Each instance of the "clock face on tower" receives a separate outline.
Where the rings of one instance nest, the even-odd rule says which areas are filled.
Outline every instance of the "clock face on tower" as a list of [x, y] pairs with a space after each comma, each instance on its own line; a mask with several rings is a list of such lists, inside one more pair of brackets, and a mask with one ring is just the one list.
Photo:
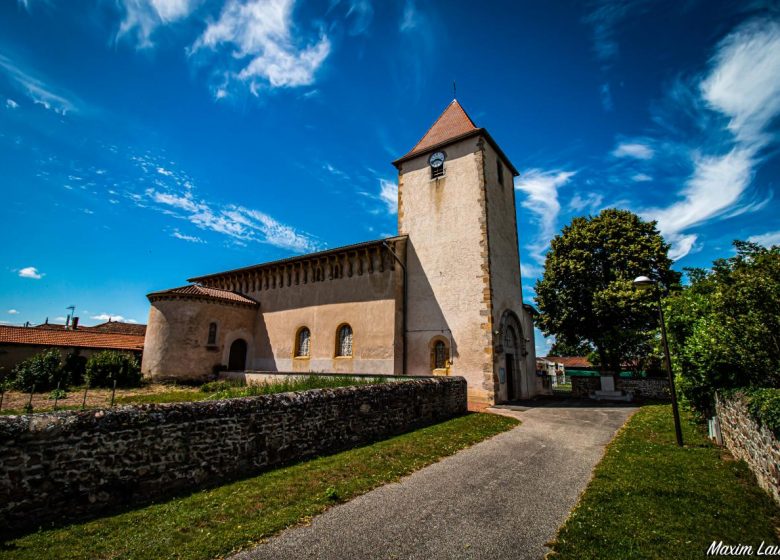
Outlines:
[[430, 166], [434, 168], [438, 168], [442, 166], [444, 162], [445, 158], [445, 154], [442, 152], [435, 152], [430, 156], [429, 161]]

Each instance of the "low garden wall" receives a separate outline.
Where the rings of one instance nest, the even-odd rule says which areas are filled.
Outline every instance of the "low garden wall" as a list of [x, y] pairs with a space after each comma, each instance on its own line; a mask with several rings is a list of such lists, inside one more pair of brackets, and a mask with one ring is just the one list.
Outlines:
[[47, 522], [73, 519], [125, 504], [142, 503], [254, 473], [273, 466], [336, 451], [400, 433], [467, 412], [467, 382], [461, 377], [410, 379], [402, 382], [306, 391], [217, 401], [131, 406], [105, 410], [0, 417], [0, 531], [34, 527]]
[[764, 426], [759, 425], [749, 412], [743, 396], [738, 394], [730, 396], [717, 395], [716, 400], [716, 413], [719, 419], [721, 434], [725, 445], [736, 458], [744, 460], [755, 475], [760, 486], [766, 490], [779, 505], [780, 503], [780, 443], [771, 430]]
[[[635, 398], [641, 399], [658, 400], [671, 400], [668, 380], [664, 378], [617, 378], [615, 382], [615, 390], [633, 394]], [[571, 376], [572, 388], [572, 396], [577, 397], [586, 398], [601, 387], [599, 377], [593, 377]]]

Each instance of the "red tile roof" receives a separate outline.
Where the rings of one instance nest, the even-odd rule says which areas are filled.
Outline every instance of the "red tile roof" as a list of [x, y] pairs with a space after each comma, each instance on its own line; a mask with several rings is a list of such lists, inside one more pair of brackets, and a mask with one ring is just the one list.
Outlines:
[[[115, 321], [109, 321], [87, 328], [93, 331], [117, 334], [124, 334], [140, 336], [144, 336], [146, 331], [146, 324], [130, 323]], [[85, 328], [85, 327], [79, 326], [78, 329]]]
[[255, 306], [260, 305], [256, 301], [241, 294], [226, 290], [196, 285], [190, 285], [151, 293], [146, 296], [150, 299], [168, 296], [181, 296], [199, 299], [207, 299]]
[[34, 345], [50, 347], [70, 347], [142, 351], [144, 342], [144, 336], [121, 334], [102, 333], [91, 330], [53, 330], [30, 327], [0, 326], [0, 344], [15, 344]]
[[415, 154], [423, 152], [427, 149], [452, 139], [476, 130], [476, 126], [457, 100], [453, 100], [416, 145], [403, 157], [406, 158]]
[[484, 128], [478, 128], [462, 107], [457, 100], [453, 100], [416, 145], [406, 154], [392, 163], [400, 170], [400, 164], [412, 158], [455, 141], [476, 135], [481, 135], [487, 140], [509, 167], [514, 176], [519, 175], [516, 169], [490, 135]]
[[543, 359], [563, 364], [564, 367], [579, 368], [593, 368], [593, 366], [586, 357], [580, 356], [567, 356], [563, 357], [559, 356], [547, 356]]

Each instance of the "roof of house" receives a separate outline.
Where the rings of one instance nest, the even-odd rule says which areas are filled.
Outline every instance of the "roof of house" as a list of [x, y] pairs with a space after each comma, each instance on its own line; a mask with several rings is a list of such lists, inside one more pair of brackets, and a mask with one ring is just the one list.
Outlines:
[[143, 349], [144, 336], [96, 332], [92, 329], [84, 330], [55, 330], [30, 327], [0, 326], [0, 344], [16, 344], [58, 347], [70, 347], [125, 350], [139, 351]]
[[150, 293], [147, 297], [151, 300], [154, 299], [167, 297], [185, 297], [199, 299], [206, 299], [255, 306], [259, 305], [257, 301], [236, 292], [214, 288], [196, 285], [189, 285], [181, 287]]
[[[109, 320], [109, 321], [90, 327], [85, 327], [94, 331], [101, 332], [119, 334], [124, 334], [144, 336], [146, 331], [146, 325], [144, 324], [122, 322]], [[79, 329], [84, 328], [79, 325]]]
[[392, 163], [398, 168], [401, 163], [422, 154], [433, 151], [455, 141], [478, 135], [483, 135], [507, 164], [515, 177], [519, 174], [516, 169], [484, 128], [478, 128], [457, 100], [453, 99], [425, 134], [408, 153]]
[[246, 272], [283, 265], [289, 264], [310, 259], [320, 258], [344, 252], [379, 246], [383, 246], [387, 242], [393, 242], [406, 239], [407, 235], [402, 235], [363, 242], [359, 243], [296, 256], [269, 262], [256, 264], [246, 267], [190, 278], [187, 281], [198, 283], [211, 279], [224, 276], [241, 274]]
[[593, 364], [589, 361], [587, 357], [581, 356], [547, 356], [543, 359], [563, 364], [564, 367], [577, 368], [594, 368]]

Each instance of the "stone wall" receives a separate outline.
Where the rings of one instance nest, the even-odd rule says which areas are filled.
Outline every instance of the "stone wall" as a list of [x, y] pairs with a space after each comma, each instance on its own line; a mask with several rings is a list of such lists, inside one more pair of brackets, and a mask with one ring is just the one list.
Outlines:
[[43, 523], [83, 517], [124, 504], [138, 504], [207, 486], [218, 482], [256, 473], [266, 468], [344, 449], [433, 423], [467, 412], [466, 381], [458, 376], [409, 380], [395, 383], [316, 390], [218, 401], [132, 406], [106, 410], [0, 417], [0, 528], [19, 529], [34, 527]]
[[742, 397], [736, 395], [729, 398], [718, 396], [716, 400], [716, 411], [719, 421], [724, 444], [736, 458], [744, 460], [755, 475], [760, 486], [766, 490], [779, 505], [780, 503], [780, 443], [771, 431], [763, 426], [759, 426], [755, 419], [751, 416]]
[[[615, 386], [616, 390], [631, 393], [638, 399], [667, 400], [671, 400], [668, 380], [665, 378], [617, 378]], [[577, 397], [586, 398], [590, 396], [592, 392], [600, 389], [600, 377], [571, 376], [572, 388], [572, 396]]]

